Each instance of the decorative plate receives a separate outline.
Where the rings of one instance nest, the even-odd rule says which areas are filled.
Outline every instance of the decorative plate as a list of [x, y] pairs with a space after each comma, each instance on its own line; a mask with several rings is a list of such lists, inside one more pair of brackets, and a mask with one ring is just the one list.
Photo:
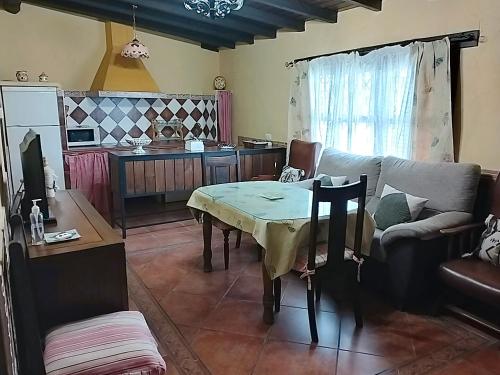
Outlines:
[[217, 76], [214, 80], [214, 86], [216, 90], [224, 90], [226, 87], [226, 79], [222, 76]]

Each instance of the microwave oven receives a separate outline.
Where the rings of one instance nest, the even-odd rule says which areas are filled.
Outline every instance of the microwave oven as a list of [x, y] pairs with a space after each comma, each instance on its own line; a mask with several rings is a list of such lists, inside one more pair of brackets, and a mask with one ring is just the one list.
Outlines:
[[66, 128], [67, 135], [67, 139], [68, 147], [87, 146], [100, 146], [100, 134], [98, 126], [81, 126], [79, 127]]

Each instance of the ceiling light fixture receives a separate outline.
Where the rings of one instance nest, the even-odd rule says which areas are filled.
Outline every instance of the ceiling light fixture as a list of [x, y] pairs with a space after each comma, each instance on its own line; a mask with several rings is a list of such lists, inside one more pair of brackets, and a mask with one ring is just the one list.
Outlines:
[[194, 11], [207, 17], [214, 18], [223, 18], [233, 11], [241, 9], [244, 3], [244, 0], [185, 0], [184, 3], [186, 9]]
[[136, 29], [136, 25], [135, 10], [137, 9], [137, 5], [132, 5], [133, 15], [133, 31], [134, 37], [132, 41], [126, 44], [123, 48], [121, 52], [121, 57], [137, 59], [142, 58], [150, 58], [149, 50], [144, 44], [140, 43], [137, 38]]

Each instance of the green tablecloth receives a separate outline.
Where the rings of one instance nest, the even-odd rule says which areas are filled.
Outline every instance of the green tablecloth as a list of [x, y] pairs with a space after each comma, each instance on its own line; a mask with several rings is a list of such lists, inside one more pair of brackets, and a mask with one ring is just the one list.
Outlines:
[[[312, 192], [308, 190], [289, 184], [272, 181], [262, 182], [245, 182], [205, 186], [194, 191], [187, 205], [192, 209], [208, 213], [220, 220], [245, 232], [250, 233], [261, 246], [266, 249], [264, 262], [272, 280], [289, 272], [294, 264], [299, 250], [307, 251], [312, 200]], [[375, 228], [374, 219], [366, 211], [364, 219], [364, 226], [362, 246], [363, 253], [368, 255]], [[353, 248], [357, 206], [356, 202], [349, 202], [346, 239], [346, 247]], [[325, 241], [328, 235], [328, 220], [330, 208], [330, 203], [321, 203], [319, 208], [320, 222], [319, 241]], [[262, 196], [280, 195], [282, 199], [271, 200]]]

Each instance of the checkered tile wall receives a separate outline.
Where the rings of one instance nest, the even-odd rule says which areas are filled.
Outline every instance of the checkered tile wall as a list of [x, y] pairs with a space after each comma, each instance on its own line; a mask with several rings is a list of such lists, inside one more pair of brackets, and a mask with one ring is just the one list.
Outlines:
[[[119, 142], [124, 143], [126, 138], [130, 137], [139, 138], [152, 138], [151, 120], [162, 119], [168, 122], [174, 118], [180, 119], [183, 125], [182, 130], [184, 138], [192, 136], [206, 139], [217, 140], [217, 120], [215, 96], [166, 95], [156, 98], [105, 97], [96, 95], [70, 92], [65, 92], [64, 103], [67, 108], [67, 127], [70, 128], [84, 125], [89, 126], [99, 126], [102, 144]], [[173, 129], [167, 126], [163, 131], [164, 135], [169, 136], [173, 134]]]

